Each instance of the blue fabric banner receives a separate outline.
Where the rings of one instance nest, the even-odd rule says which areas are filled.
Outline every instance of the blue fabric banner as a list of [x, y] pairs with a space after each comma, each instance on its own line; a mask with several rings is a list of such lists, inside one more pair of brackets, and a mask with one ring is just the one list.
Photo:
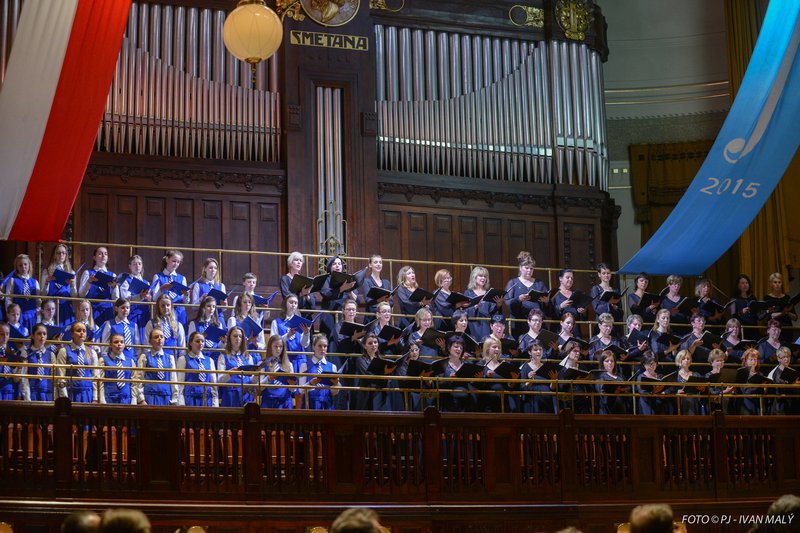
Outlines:
[[797, 50], [800, 39], [800, 0], [771, 0], [758, 40], [740, 89], [716, 141], [692, 183], [665, 222], [640, 250], [619, 271], [634, 273], [699, 275], [716, 261], [740, 236], [756, 216], [778, 183], [800, 144], [800, 55]]

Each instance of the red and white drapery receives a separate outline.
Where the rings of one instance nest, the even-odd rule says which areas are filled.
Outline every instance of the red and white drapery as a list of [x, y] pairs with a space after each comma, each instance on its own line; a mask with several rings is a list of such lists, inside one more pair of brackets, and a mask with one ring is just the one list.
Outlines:
[[92, 149], [107, 97], [132, 0], [36, 0], [24, 2], [0, 96], [0, 239], [53, 241], [59, 239], [77, 195]]

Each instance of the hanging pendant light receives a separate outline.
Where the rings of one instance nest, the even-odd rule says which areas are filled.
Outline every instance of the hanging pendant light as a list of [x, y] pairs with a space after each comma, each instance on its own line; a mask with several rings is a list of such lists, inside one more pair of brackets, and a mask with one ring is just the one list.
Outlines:
[[280, 19], [274, 11], [267, 7], [264, 0], [240, 0], [234, 10], [227, 16], [223, 28], [223, 38], [225, 46], [235, 57], [250, 64], [254, 85], [255, 83], [255, 70], [258, 63], [271, 57], [280, 46], [283, 35], [283, 27]]

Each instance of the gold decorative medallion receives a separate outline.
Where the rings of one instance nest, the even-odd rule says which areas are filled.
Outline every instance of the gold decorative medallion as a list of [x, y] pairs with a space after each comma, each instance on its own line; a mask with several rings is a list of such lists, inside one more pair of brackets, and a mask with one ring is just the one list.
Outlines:
[[514, 25], [521, 26], [539, 27], [540, 28], [544, 26], [544, 11], [543, 9], [530, 6], [514, 5], [509, 10], [508, 16], [510, 20]]
[[593, 19], [592, 13], [587, 0], [557, 0], [555, 8], [555, 17], [558, 24], [564, 31], [567, 38], [573, 40], [581, 40], [585, 39], [585, 33], [588, 29]]
[[329, 27], [333, 27], [345, 25], [355, 17], [358, 11], [360, 4], [360, 0], [300, 0], [302, 6], [308, 17], [321, 25]]

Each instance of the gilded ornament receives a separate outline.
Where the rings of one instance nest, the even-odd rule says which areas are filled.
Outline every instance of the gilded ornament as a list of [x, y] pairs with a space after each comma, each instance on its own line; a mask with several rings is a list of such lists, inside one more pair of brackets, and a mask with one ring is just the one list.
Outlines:
[[360, 0], [299, 0], [307, 16], [319, 24], [324, 26], [331, 27], [341, 26], [346, 24], [352, 20], [357, 14], [360, 4]]
[[291, 3], [282, 11], [281, 15], [281, 19], [289, 18], [299, 22], [305, 20], [305, 15], [302, 13], [300, 0], [296, 0]]
[[379, 10], [383, 10], [393, 12], [398, 12], [403, 9], [405, 0], [401, 0], [399, 7], [395, 8], [387, 6], [386, 0], [370, 0], [369, 7], [370, 9]]
[[514, 25], [521, 26], [538, 27], [540, 28], [544, 26], [544, 11], [543, 9], [530, 6], [514, 5], [509, 10], [508, 15], [510, 20]]
[[555, 17], [558, 24], [564, 30], [565, 35], [568, 39], [581, 41], [585, 39], [585, 33], [588, 29], [593, 19], [591, 10], [587, 0], [557, 0], [555, 8]]

